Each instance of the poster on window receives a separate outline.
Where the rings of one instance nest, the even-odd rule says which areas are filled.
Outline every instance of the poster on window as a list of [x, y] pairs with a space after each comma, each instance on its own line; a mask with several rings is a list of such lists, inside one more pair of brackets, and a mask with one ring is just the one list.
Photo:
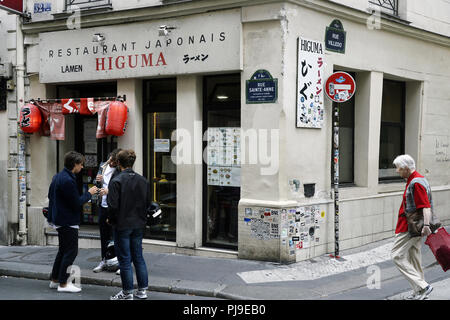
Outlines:
[[207, 162], [208, 166], [207, 175], [207, 181], [208, 185], [236, 187], [240, 187], [240, 128], [233, 127], [229, 128], [224, 127], [222, 128], [208, 128], [208, 133]]
[[296, 127], [301, 128], [322, 128], [324, 115], [323, 91], [324, 65], [323, 53], [324, 47], [323, 42], [319, 41], [311, 40], [299, 37], [298, 42], [297, 75], [297, 98]]

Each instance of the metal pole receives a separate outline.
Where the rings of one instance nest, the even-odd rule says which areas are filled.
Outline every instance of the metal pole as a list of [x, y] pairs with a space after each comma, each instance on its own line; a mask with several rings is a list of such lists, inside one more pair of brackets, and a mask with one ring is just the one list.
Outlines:
[[339, 258], [339, 104], [334, 102], [334, 115], [333, 138], [333, 155], [334, 165], [334, 198], [335, 220], [335, 258]]

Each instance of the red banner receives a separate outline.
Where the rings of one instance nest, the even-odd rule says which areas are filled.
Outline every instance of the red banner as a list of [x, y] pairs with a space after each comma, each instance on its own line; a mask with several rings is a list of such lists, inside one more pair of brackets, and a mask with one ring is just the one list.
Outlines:
[[0, 8], [4, 7], [6, 10], [10, 11], [12, 10], [21, 13], [23, 13], [23, 0], [0, 0]]

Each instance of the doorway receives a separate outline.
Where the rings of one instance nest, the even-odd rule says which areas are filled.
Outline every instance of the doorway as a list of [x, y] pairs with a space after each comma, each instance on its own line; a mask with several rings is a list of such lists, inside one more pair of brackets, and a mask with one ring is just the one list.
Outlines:
[[238, 205], [240, 198], [240, 142], [241, 114], [240, 74], [229, 74], [231, 75], [210, 76], [204, 77], [203, 132], [207, 131], [207, 138], [204, 146], [207, 150], [207, 163], [203, 166], [203, 245], [207, 246], [232, 249], [236, 250], [238, 242]]
[[176, 241], [176, 207], [177, 203], [176, 190], [176, 167], [171, 158], [171, 154], [176, 142], [171, 140], [172, 133], [176, 130], [176, 78], [144, 81], [144, 99], [143, 108], [145, 125], [144, 126], [144, 174], [150, 183], [152, 194], [152, 201], [158, 202], [162, 210], [162, 215], [160, 219], [154, 221], [146, 231], [145, 238], [169, 241]]
[[[97, 114], [91, 116], [76, 114], [70, 114], [65, 116], [66, 130], [65, 141], [57, 141], [57, 168], [59, 172], [63, 167], [64, 154], [69, 151], [74, 150], [85, 156], [85, 163], [84, 168], [76, 177], [78, 190], [80, 194], [85, 192], [94, 185], [95, 179], [100, 163], [106, 161], [109, 154], [113, 149], [117, 148], [117, 137], [111, 136], [100, 139], [96, 139], [96, 131], [98, 118]], [[56, 87], [57, 99], [71, 98], [76, 99], [80, 98], [103, 97], [115, 97], [117, 94], [117, 87], [116, 82], [107, 82], [103, 83], [90, 83], [61, 85]], [[97, 207], [90, 202], [84, 204], [82, 209], [81, 224], [85, 226], [98, 225], [98, 216]], [[98, 228], [91, 227], [93, 232], [98, 232]]]

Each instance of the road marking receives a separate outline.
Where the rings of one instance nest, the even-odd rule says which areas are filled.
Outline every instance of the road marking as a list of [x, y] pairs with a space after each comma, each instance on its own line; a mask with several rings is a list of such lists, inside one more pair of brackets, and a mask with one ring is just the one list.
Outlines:
[[328, 257], [323, 257], [315, 258], [316, 262], [307, 261], [303, 261], [286, 266], [281, 266], [275, 269], [260, 270], [237, 273], [237, 275], [247, 283], [257, 283], [287, 281], [300, 281], [313, 280], [354, 270], [376, 264], [384, 262], [391, 259], [392, 242], [370, 250], [353, 254], [352, 255], [344, 256], [344, 260], [339, 261]]

